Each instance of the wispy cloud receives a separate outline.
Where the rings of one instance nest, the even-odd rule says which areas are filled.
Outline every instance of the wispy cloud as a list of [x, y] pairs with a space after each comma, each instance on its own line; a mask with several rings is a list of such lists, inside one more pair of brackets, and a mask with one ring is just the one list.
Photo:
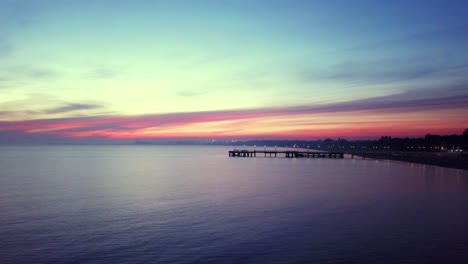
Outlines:
[[30, 66], [18, 66], [20, 67], [16, 67], [13, 69], [17, 74], [22, 75], [26, 77], [38, 79], [50, 78], [54, 78], [62, 75], [59, 71], [58, 71], [51, 69], [34, 67]]
[[311, 70], [302, 73], [303, 78], [307, 80], [325, 80], [341, 82], [355, 82], [376, 83], [381, 84], [391, 82], [416, 79], [438, 74], [454, 73], [459, 76], [466, 76], [468, 73], [468, 63], [459, 63], [455, 64], [445, 63], [435, 63], [419, 58], [407, 58], [399, 60], [393, 59], [388, 59], [366, 62], [351, 62], [336, 64], [327, 69], [317, 70]]
[[187, 90], [185, 91], [180, 91], [176, 93], [177, 96], [184, 97], [195, 97], [207, 94], [208, 92], [208, 90]]
[[98, 115], [109, 111], [103, 104], [96, 102], [69, 102], [63, 101], [55, 97], [44, 94], [29, 94], [25, 99], [8, 101], [0, 103], [0, 120], [23, 120], [44, 119], [62, 117], [77, 117], [84, 114], [89, 115]]
[[[0, 90], [13, 90], [22, 91], [30, 89], [32, 87], [37, 87], [48, 82], [47, 89], [59, 89], [57, 88], [51, 88], [55, 86], [49, 86], [49, 83], [66, 77], [67, 73], [48, 66], [40, 66], [20, 64], [8, 64], [10, 63], [2, 64], [0, 60]], [[1, 39], [0, 41], [0, 54], [1, 52]]]
[[101, 108], [102, 106], [95, 104], [72, 103], [71, 103], [69, 103], [58, 107], [46, 110], [44, 110], [44, 113], [49, 114], [53, 114], [70, 112], [82, 110], [88, 110]]
[[468, 25], [458, 25], [449, 27], [441, 28], [436, 30], [421, 32], [410, 35], [403, 36], [399, 38], [390, 39], [361, 45], [338, 51], [335, 53], [365, 52], [374, 50], [381, 51], [391, 49], [396, 46], [400, 47], [403, 46], [412, 46], [416, 45], [423, 49], [430, 49], [438, 46], [446, 48], [448, 43], [450, 47], [462, 47], [468, 40]]
[[12, 66], [0, 68], [0, 72], [3, 76], [3, 81], [13, 81], [18, 79], [27, 80], [51, 79], [56, 78], [62, 77], [63, 73], [54, 69], [41, 67], [37, 67], [25, 65], [16, 65]]

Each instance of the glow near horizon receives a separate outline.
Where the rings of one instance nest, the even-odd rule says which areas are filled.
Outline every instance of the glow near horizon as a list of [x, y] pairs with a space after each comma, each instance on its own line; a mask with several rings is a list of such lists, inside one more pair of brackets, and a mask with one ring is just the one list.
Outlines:
[[[466, 84], [468, 74], [468, 26], [468, 6], [464, 2], [448, 5], [441, 1], [427, 3], [423, 1], [384, 3], [372, 1], [354, 1], [348, 4], [337, 1], [234, 1], [40, 1], [5, 1], [0, 4], [0, 74], [0, 133], [39, 134], [56, 137], [151, 138], [187, 138], [210, 137], [233, 138], [321, 138], [331, 136], [349, 137], [391, 135], [422, 135], [428, 133], [459, 133], [467, 126], [468, 94]], [[298, 107], [310, 108], [306, 111], [290, 111]], [[169, 118], [182, 120], [166, 123], [162, 121]], [[248, 115], [237, 115], [238, 111], [252, 112]], [[46, 125], [53, 119], [56, 126]]]

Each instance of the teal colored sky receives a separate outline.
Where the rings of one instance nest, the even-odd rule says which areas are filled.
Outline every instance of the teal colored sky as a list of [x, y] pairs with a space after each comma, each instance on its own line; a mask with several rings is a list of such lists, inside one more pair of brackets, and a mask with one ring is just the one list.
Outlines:
[[468, 124], [468, 1], [275, 1], [0, 1], [0, 142], [8, 143], [36, 138], [101, 138], [110, 139], [133, 138], [272, 138], [375, 137], [384, 134], [396, 136], [416, 136], [428, 133], [460, 133]]

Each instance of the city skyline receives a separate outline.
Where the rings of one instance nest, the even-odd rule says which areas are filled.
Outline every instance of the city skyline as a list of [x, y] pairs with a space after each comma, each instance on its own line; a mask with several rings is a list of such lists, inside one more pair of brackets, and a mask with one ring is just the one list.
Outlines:
[[390, 3], [373, 1], [68, 1], [1, 1], [0, 9], [0, 142], [71, 142], [79, 140], [196, 139], [317, 139], [329, 137], [342, 137], [350, 139], [376, 138], [385, 135], [399, 137], [415, 137], [427, 134], [460, 134], [467, 127], [468, 113], [468, 18], [468, 4], [462, 1], [394, 1]]

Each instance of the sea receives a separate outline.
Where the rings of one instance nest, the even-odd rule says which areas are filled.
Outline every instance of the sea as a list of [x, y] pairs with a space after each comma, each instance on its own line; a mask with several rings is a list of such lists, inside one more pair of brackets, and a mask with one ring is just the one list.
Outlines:
[[125, 146], [0, 146], [0, 263], [272, 263], [468, 263], [468, 171], [402, 162], [366, 159], [290, 158], [266, 158], [259, 155], [255, 158], [228, 157], [228, 146], [180, 146], [133, 145]]

